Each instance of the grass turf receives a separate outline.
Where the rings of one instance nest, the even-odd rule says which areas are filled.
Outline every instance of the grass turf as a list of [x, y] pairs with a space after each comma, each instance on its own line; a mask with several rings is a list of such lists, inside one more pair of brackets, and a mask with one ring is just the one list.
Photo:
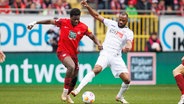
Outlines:
[[[0, 85], [0, 104], [66, 104], [60, 100], [60, 95], [62, 91], [62, 85]], [[142, 86], [132, 85], [129, 89], [125, 94], [125, 96], [126, 100], [132, 104], [177, 104], [180, 98], [180, 94], [179, 90], [176, 85], [154, 85], [156, 86], [150, 85], [146, 85]], [[87, 85], [81, 92], [78, 96], [74, 97], [72, 97], [75, 102], [75, 104], [83, 104], [82, 99], [81, 97], [83, 92], [88, 90], [94, 92], [95, 96], [96, 96], [96, 100], [93, 104], [119, 104], [119, 103], [115, 101], [115, 97], [118, 91], [119, 91], [120, 85]]]

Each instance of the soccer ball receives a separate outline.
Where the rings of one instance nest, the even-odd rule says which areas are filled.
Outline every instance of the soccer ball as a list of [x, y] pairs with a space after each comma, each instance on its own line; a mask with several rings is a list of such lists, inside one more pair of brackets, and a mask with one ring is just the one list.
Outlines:
[[83, 93], [82, 98], [83, 102], [86, 104], [91, 104], [95, 101], [95, 97], [94, 93], [90, 91], [87, 91]]

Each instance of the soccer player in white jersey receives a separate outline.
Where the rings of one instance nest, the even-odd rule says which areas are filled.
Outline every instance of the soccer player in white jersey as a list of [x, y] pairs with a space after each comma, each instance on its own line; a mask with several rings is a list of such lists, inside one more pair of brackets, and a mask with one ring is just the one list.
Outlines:
[[182, 61], [181, 64], [176, 67], [173, 71], [173, 75], [176, 81], [177, 85], [180, 90], [181, 94], [181, 98], [179, 102], [177, 103], [180, 104], [184, 104], [184, 55], [181, 60]]
[[86, 7], [90, 14], [96, 19], [105, 24], [107, 27], [106, 37], [104, 42], [103, 45], [103, 50], [100, 51], [100, 54], [93, 70], [86, 75], [76, 89], [71, 92], [72, 95], [76, 96], [86, 84], [90, 81], [99, 73], [108, 66], [110, 66], [111, 69], [114, 76], [115, 77], [119, 77], [121, 78], [123, 82], [119, 91], [116, 97], [116, 101], [118, 101], [124, 104], [128, 104], [128, 102], [124, 99], [123, 95], [128, 88], [130, 83], [130, 79], [129, 75], [128, 70], [122, 58], [121, 53], [123, 49], [123, 52], [128, 52], [130, 51], [132, 47], [133, 33], [126, 25], [128, 21], [128, 17], [127, 13], [124, 12], [120, 13], [119, 17], [117, 22], [112, 20], [108, 19], [105, 18], [100, 15], [89, 6], [85, 0], [84, 0], [80, 3], [85, 7]]

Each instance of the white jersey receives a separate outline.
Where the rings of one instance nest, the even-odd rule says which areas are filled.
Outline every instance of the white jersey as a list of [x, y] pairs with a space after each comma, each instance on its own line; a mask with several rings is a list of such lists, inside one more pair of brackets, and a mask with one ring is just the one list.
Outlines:
[[128, 40], [133, 41], [133, 31], [128, 28], [129, 27], [119, 28], [118, 26], [118, 22], [108, 19], [104, 19], [103, 22], [107, 27], [107, 30], [105, 40], [103, 44], [103, 50], [106, 50], [112, 52], [116, 54], [121, 54], [122, 50], [122, 49], [125, 45], [127, 41]]

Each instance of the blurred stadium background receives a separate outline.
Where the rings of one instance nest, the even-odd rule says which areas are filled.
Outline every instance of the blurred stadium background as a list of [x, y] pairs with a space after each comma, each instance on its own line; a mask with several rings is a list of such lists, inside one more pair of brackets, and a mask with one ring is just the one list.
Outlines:
[[[27, 30], [26, 27], [28, 23], [38, 20], [49, 19], [56, 17], [60, 18], [69, 18], [69, 10], [72, 8], [80, 8], [82, 12], [81, 21], [87, 24], [91, 30], [98, 38], [102, 43], [104, 39], [106, 28], [100, 23], [92, 18], [85, 9], [80, 6], [80, 0], [0, 0], [0, 23], [1, 41], [0, 49], [4, 51], [7, 57], [5, 62], [0, 64], [0, 103], [3, 104], [44, 104], [62, 104], [59, 98], [62, 88], [66, 69], [59, 61], [56, 56], [55, 52], [52, 51], [52, 47], [49, 43], [52, 36], [47, 31], [53, 26], [49, 25], [37, 25], [31, 30]], [[133, 104], [176, 104], [179, 100], [180, 95], [171, 71], [180, 63], [180, 59], [184, 54], [184, 0], [104, 0], [88, 0], [89, 4], [102, 15], [107, 18], [116, 20], [119, 11], [127, 11], [130, 17], [128, 25], [134, 32], [133, 48], [131, 52], [122, 56], [126, 63], [130, 71], [132, 83], [132, 85], [126, 95], [127, 100]], [[94, 79], [82, 92], [86, 90], [90, 90], [94, 92], [96, 96], [95, 104], [114, 104], [115, 102], [114, 97], [119, 89], [122, 80], [113, 77], [109, 68], [108, 68], [94, 78]], [[98, 51], [94, 44], [88, 38], [84, 37], [80, 43], [79, 51], [80, 73], [79, 71], [78, 84], [86, 73], [92, 70], [98, 56]], [[146, 46], [146, 42], [149, 38], [151, 32], [157, 32], [163, 48], [163, 52], [146, 52], [145, 48]], [[78, 104], [82, 104], [81, 95], [80, 95], [73, 100]], [[134, 10], [127, 10], [130, 5], [133, 5]], [[113, 4], [118, 1], [117, 8], [113, 8]]]

